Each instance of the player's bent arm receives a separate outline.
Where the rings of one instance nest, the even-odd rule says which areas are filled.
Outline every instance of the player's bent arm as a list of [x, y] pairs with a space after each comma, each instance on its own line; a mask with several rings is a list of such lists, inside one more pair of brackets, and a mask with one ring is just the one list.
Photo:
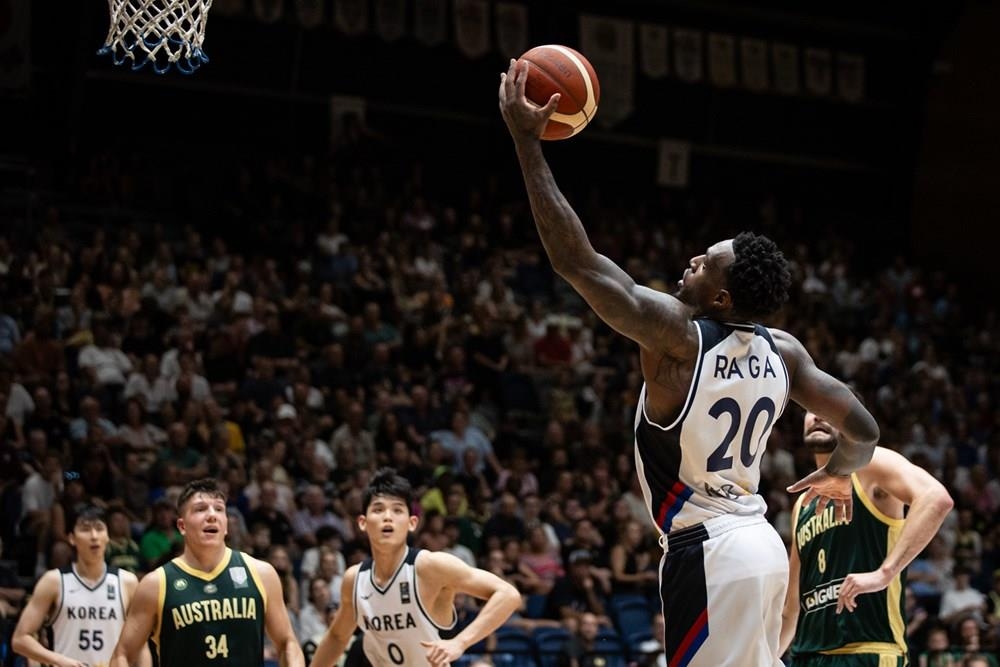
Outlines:
[[74, 665], [78, 663], [44, 647], [38, 640], [36, 636], [58, 599], [60, 588], [60, 575], [58, 570], [49, 570], [38, 581], [28, 603], [22, 612], [13, 634], [12, 643], [13, 650], [18, 654], [40, 663], [59, 666], [66, 665]]
[[909, 505], [906, 521], [897, 541], [881, 566], [882, 572], [889, 579], [896, 576], [918, 556], [936, 534], [954, 505], [952, 498], [944, 486], [926, 470], [912, 463], [898, 453], [880, 446], [875, 452], [871, 463], [865, 471], [866, 476], [873, 475], [877, 485], [891, 495]]
[[879, 429], [874, 418], [845, 384], [818, 368], [804, 346], [793, 336], [781, 330], [771, 329], [790, 373], [790, 398], [806, 409], [816, 414], [840, 431], [841, 436], [824, 469], [829, 475], [846, 476], [868, 464], [872, 456], [879, 437]]
[[251, 564], [256, 570], [264, 587], [267, 598], [265, 617], [265, 631], [275, 646], [281, 667], [304, 667], [305, 663], [303, 653], [292, 629], [284, 599], [281, 582], [274, 568], [270, 563], [247, 557]]
[[349, 568], [344, 575], [341, 586], [341, 604], [336, 613], [334, 619], [317, 648], [310, 663], [311, 667], [331, 667], [339, 661], [356, 627], [355, 613], [353, 605], [354, 585], [359, 567], [356, 565]]
[[796, 546], [794, 534], [795, 528], [795, 520], [793, 516], [792, 536], [792, 543], [790, 547], [789, 562], [789, 572], [788, 585], [782, 613], [782, 619], [779, 643], [779, 655], [784, 655], [792, 644], [796, 631], [799, 612], [799, 598], [800, 584], [799, 580], [801, 567], [801, 563]]
[[162, 575], [161, 571], [155, 570], [148, 574], [139, 582], [127, 613], [122, 633], [114, 650], [109, 667], [127, 667], [140, 663], [143, 649], [151, 635], [159, 612], [159, 598]]
[[453, 555], [441, 552], [423, 552], [419, 558], [424, 561], [420, 570], [420, 575], [428, 578], [434, 587], [447, 588], [487, 601], [474, 620], [453, 638], [460, 644], [464, 650], [491, 634], [508, 620], [521, 604], [521, 596], [515, 587], [492, 573], [481, 569], [471, 567]]

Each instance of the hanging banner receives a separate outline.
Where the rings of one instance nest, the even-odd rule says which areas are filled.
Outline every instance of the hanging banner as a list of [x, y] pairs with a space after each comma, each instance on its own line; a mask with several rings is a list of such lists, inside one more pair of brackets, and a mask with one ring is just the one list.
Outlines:
[[593, 66], [601, 84], [600, 110], [596, 119], [603, 127], [613, 126], [630, 115], [634, 108], [634, 82], [635, 76], [634, 55], [634, 25], [632, 21], [589, 15], [580, 15], [580, 49]]
[[230, 17], [241, 15], [245, 11], [244, 0], [214, 0], [211, 8], [211, 12], [218, 15]]
[[334, 21], [337, 29], [345, 34], [353, 36], [364, 34], [368, 31], [369, 16], [368, 11], [368, 0], [336, 0], [335, 5]]
[[778, 92], [785, 95], [797, 95], [800, 89], [799, 78], [799, 60], [797, 47], [786, 43], [773, 43], [772, 50], [774, 89]]
[[755, 92], [762, 92], [767, 90], [769, 86], [767, 55], [767, 44], [764, 40], [753, 38], [741, 38], [741, 47], [742, 80], [745, 88]]
[[296, 14], [299, 21], [302, 26], [308, 28], [313, 28], [317, 27], [323, 22], [324, 10], [324, 0], [295, 0]]
[[703, 76], [702, 53], [702, 34], [698, 31], [686, 29], [674, 29], [673, 34], [674, 58], [674, 70], [676, 75], [680, 80], [693, 83], [701, 81]]
[[838, 95], [843, 99], [849, 102], [859, 102], [864, 98], [865, 84], [865, 60], [863, 56], [857, 54], [843, 53], [837, 53], [837, 83]]
[[661, 139], [658, 144], [658, 159], [657, 184], [669, 187], [686, 188], [689, 182], [690, 160], [690, 152], [691, 146], [689, 142], [667, 139]]
[[455, 30], [455, 40], [460, 51], [469, 58], [477, 58], [486, 54], [490, 46], [490, 22], [489, 7], [486, 0], [454, 0], [453, 15]]
[[414, 19], [414, 34], [418, 42], [426, 46], [438, 46], [446, 40], [446, 13], [445, 0], [416, 0]]
[[713, 85], [721, 87], [730, 87], [736, 85], [735, 46], [735, 38], [730, 34], [710, 33], [708, 37], [708, 64], [709, 78]]
[[256, 19], [262, 23], [271, 24], [276, 22], [281, 18], [283, 9], [283, 0], [253, 0], [254, 14]]
[[498, 2], [495, 7], [495, 18], [498, 48], [502, 56], [506, 58], [517, 58], [528, 49], [528, 17], [526, 7], [521, 4], [506, 2]]
[[805, 88], [808, 93], [819, 96], [827, 96], [831, 94], [832, 82], [831, 53], [826, 49], [806, 49], [804, 56], [804, 70]]
[[406, 0], [374, 0], [374, 9], [375, 31], [381, 39], [387, 42], [392, 42], [401, 38], [405, 33]]
[[642, 71], [647, 77], [655, 79], [665, 77], [668, 73], [668, 29], [664, 26], [645, 23], [639, 25], [640, 51], [640, 66]]
[[27, 0], [0, 0], [0, 90], [9, 91], [27, 91], [31, 81], [31, 43], [30, 34], [31, 2]]

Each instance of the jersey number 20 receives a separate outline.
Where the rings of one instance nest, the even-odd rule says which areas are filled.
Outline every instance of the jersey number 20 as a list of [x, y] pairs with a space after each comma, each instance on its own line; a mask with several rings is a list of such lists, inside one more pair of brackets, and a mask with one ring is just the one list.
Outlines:
[[735, 399], [728, 397], [718, 400], [709, 410], [709, 415], [718, 420], [724, 414], [730, 415], [731, 420], [729, 428], [722, 441], [707, 459], [707, 472], [715, 472], [733, 469], [733, 456], [728, 453], [731, 443], [743, 427], [740, 450], [740, 461], [745, 468], [752, 465], [761, 447], [759, 439], [755, 451], [751, 451], [751, 439], [761, 413], [767, 412], [767, 421], [761, 434], [766, 433], [770, 427], [776, 412], [775, 404], [769, 397], [763, 396], [755, 403], [748, 413], [745, 424], [743, 423], [740, 405]]

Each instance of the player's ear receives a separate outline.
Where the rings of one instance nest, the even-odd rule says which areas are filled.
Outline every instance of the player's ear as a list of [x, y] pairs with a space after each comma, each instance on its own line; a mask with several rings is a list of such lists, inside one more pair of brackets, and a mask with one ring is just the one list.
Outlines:
[[732, 308], [733, 303], [731, 294], [728, 290], [723, 288], [718, 291], [713, 301], [713, 306], [720, 311], [726, 311]]
[[357, 516], [357, 523], [360, 531], [364, 532], [366, 528], [367, 521], [365, 516], [366, 515], [362, 514]]
[[179, 532], [184, 535], [186, 530], [185, 523], [184, 519], [181, 517], [176, 518], [176, 525]]
[[415, 531], [419, 522], [419, 517], [411, 514], [408, 520], [408, 531], [413, 532]]

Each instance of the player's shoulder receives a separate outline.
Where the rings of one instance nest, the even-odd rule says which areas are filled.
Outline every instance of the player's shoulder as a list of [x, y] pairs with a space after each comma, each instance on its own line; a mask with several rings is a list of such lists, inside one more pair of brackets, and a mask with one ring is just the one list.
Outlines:
[[60, 591], [63, 572], [58, 567], [45, 571], [35, 584], [33, 591], [33, 595], [55, 595]]
[[130, 571], [118, 567], [117, 572], [119, 579], [123, 584], [130, 585], [137, 585], [139, 581], [137, 575]]
[[273, 566], [269, 562], [257, 558], [245, 552], [237, 551], [237, 552], [247, 567], [252, 568], [257, 574], [263, 578], [278, 577], [277, 572]]
[[450, 553], [442, 551], [421, 550], [416, 556], [414, 563], [415, 568], [418, 574], [422, 576], [447, 576], [453, 573], [458, 569], [463, 569], [469, 567], [466, 563], [457, 557]]

